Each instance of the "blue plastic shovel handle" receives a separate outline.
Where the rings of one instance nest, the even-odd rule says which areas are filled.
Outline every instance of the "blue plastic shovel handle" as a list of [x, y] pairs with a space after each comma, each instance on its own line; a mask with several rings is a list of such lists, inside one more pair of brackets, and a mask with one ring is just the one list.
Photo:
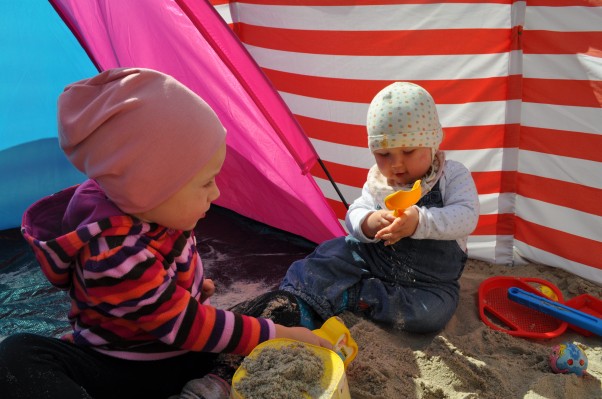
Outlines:
[[512, 287], [508, 289], [508, 298], [513, 301], [528, 307], [557, 318], [584, 329], [598, 335], [602, 335], [602, 319], [593, 316], [555, 301], [549, 299], [523, 290], [517, 287]]

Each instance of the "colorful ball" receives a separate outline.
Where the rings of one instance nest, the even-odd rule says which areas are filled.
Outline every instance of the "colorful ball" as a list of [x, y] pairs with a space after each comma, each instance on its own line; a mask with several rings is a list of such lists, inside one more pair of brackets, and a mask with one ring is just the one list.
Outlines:
[[566, 343], [555, 345], [552, 349], [549, 359], [550, 366], [555, 373], [572, 373], [581, 376], [585, 375], [587, 372], [588, 360], [584, 351], [577, 345], [567, 342]]

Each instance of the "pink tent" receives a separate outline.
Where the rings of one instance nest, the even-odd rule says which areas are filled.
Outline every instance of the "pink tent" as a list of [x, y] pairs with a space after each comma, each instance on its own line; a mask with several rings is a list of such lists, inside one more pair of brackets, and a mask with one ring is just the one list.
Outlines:
[[202, 1], [150, 2], [141, 7], [135, 2], [57, 0], [52, 3], [100, 70], [118, 67], [134, 66], [152, 68], [170, 74], [195, 91], [211, 105], [227, 129], [227, 159], [218, 180], [222, 195], [217, 204], [259, 221], [319, 242], [344, 233], [334, 214], [309, 173], [318, 156], [286, 106], [245, 50], [211, 5]]

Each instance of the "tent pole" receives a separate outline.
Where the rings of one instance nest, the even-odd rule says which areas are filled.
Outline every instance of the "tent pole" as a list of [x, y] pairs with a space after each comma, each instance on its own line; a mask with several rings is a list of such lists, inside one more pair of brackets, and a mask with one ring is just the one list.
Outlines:
[[334, 180], [327, 169], [325, 165], [320, 158], [317, 158], [317, 160], [327, 176], [337, 193], [345, 207], [348, 210], [349, 206]]

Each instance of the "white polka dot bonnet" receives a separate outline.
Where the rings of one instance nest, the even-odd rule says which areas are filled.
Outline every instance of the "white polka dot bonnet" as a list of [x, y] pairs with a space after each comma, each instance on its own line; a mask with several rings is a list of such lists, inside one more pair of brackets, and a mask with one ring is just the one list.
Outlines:
[[435, 103], [431, 95], [423, 88], [415, 84], [407, 82], [395, 82], [386, 87], [377, 94], [369, 105], [367, 117], [368, 145], [372, 152], [379, 149], [401, 147], [430, 147], [434, 156], [443, 138], [443, 133], [438, 116]]

